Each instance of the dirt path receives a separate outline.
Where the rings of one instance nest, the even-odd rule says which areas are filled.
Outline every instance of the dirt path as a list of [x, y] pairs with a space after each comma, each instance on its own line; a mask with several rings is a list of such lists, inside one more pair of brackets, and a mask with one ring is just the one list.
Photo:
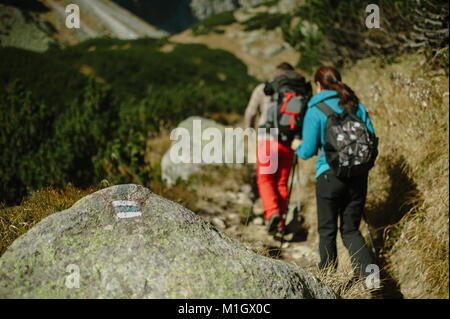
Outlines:
[[[280, 250], [280, 241], [267, 233], [263, 217], [263, 209], [256, 188], [248, 171], [255, 171], [255, 167], [247, 166], [234, 172], [229, 169], [222, 177], [212, 177], [213, 183], [200, 184], [192, 185], [198, 199], [196, 206], [192, 208], [197, 213], [229, 236], [236, 239], [254, 251], [272, 258], [277, 258], [311, 271], [317, 274], [317, 265], [319, 261], [318, 247], [319, 239], [317, 231], [317, 218], [315, 188], [315, 158], [305, 161], [299, 160], [300, 190], [299, 195], [295, 179], [289, 208], [293, 209], [296, 205], [297, 195], [301, 198], [301, 214], [304, 218], [303, 229], [299, 236], [287, 235]], [[238, 23], [227, 26], [221, 26], [218, 33], [212, 32], [207, 35], [196, 36], [189, 30], [173, 36], [169, 39], [173, 43], [202, 43], [211, 48], [221, 49], [231, 52], [246, 64], [250, 74], [261, 80], [271, 79], [277, 64], [285, 61], [294, 64], [298, 61], [299, 54], [287, 45], [282, 38], [280, 29], [270, 31], [258, 30], [247, 32], [243, 31], [243, 26]], [[355, 288], [348, 288], [353, 279], [353, 273], [348, 252], [345, 248], [338, 233], [337, 243], [338, 255], [338, 270], [330, 283], [348, 298], [365, 298], [370, 297], [367, 291], [361, 292], [362, 282]], [[367, 230], [362, 222], [360, 229], [364, 237], [368, 238]], [[236, 19], [240, 21], [246, 19], [237, 12]], [[384, 297], [396, 297], [392, 292], [388, 291]], [[169, 50], [173, 48], [172, 44], [165, 48]], [[399, 287], [389, 288], [395, 291]], [[248, 175], [244, 179], [241, 175]]]
[[[198, 198], [196, 210], [198, 214], [229, 236], [238, 240], [254, 251], [273, 258], [278, 258], [306, 269], [314, 268], [319, 260], [317, 248], [318, 240], [316, 228], [314, 182], [313, 174], [314, 162], [301, 162], [300, 174], [301, 196], [302, 209], [301, 213], [305, 220], [303, 224], [304, 229], [295, 236], [291, 234], [285, 236], [283, 244], [280, 251], [281, 242], [278, 238], [268, 234], [263, 220], [263, 208], [255, 186], [248, 180], [243, 182], [241, 177], [235, 178], [238, 174], [246, 175], [247, 171], [254, 171], [254, 167], [250, 166], [229, 172], [221, 183], [192, 184]], [[290, 203], [291, 210], [295, 207], [298, 194], [296, 180], [294, 180], [293, 191]]]
[[[331, 277], [325, 278], [318, 273], [317, 265], [319, 261], [318, 247], [319, 239], [317, 231], [317, 218], [314, 174], [315, 170], [315, 160], [300, 161], [300, 192], [302, 208], [301, 214], [304, 218], [303, 229], [297, 236], [287, 235], [280, 250], [280, 240], [268, 234], [264, 225], [263, 212], [261, 201], [251, 183], [248, 172], [255, 168], [248, 166], [236, 169], [224, 168], [213, 168], [202, 173], [209, 178], [208, 182], [193, 182], [189, 187], [196, 194], [197, 202], [191, 209], [222, 232], [244, 244], [248, 248], [260, 254], [268, 257], [282, 260], [310, 271], [317, 275], [345, 298], [400, 298], [397, 287], [391, 282], [391, 278], [382, 278], [385, 282], [381, 290], [374, 295], [364, 289], [362, 280], [355, 284], [349, 255], [343, 244], [339, 234], [337, 239], [338, 257], [338, 270]], [[290, 209], [296, 207], [297, 187], [295, 179], [290, 204]], [[367, 231], [362, 222], [360, 229], [367, 241]], [[217, 176], [217, 171], [222, 172]]]

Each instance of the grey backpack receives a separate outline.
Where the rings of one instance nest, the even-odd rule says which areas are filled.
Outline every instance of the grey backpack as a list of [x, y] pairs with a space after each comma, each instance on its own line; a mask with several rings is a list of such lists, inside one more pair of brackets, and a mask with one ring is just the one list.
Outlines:
[[284, 141], [291, 140], [295, 137], [301, 137], [301, 133], [303, 120], [307, 107], [307, 103], [311, 95], [312, 91], [310, 83], [305, 81], [305, 79], [299, 72], [282, 70], [270, 84], [270, 89], [265, 88], [265, 92], [271, 92], [272, 97], [271, 104], [267, 112], [266, 128], [277, 128], [280, 139]]

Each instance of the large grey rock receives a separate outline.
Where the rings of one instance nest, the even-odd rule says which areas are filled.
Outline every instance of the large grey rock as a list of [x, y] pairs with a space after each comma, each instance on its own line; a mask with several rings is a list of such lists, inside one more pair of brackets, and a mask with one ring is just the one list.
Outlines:
[[[243, 245], [221, 233], [192, 212], [175, 203], [158, 196], [141, 186], [133, 185], [119, 185], [99, 191], [80, 200], [71, 208], [47, 217], [14, 242], [0, 259], [0, 298], [303, 298], [334, 298], [336, 294], [306, 271], [284, 262], [261, 256], [247, 249]], [[124, 200], [136, 202], [136, 209], [121, 207], [117, 213], [112, 205]], [[124, 211], [131, 211], [136, 217], [118, 218]], [[79, 269], [79, 288], [74, 278]]]
[[[226, 158], [236, 159], [236, 149], [244, 151], [244, 140], [235, 140], [232, 147], [226, 147], [225, 138], [225, 133], [226, 127], [212, 120], [196, 116], [192, 116], [181, 122], [175, 130], [184, 130], [188, 133], [189, 139], [181, 139], [179, 136], [178, 139], [173, 141], [171, 146], [163, 156], [161, 162], [161, 166], [162, 178], [168, 185], [172, 185], [176, 183], [178, 179], [187, 180], [193, 174], [201, 170], [206, 165], [222, 165], [226, 163]], [[211, 137], [207, 138], [203, 131], [208, 129], [217, 129], [216, 131], [220, 136], [216, 138], [221, 141], [222, 146], [221, 151], [221, 155], [218, 161], [213, 163], [205, 162], [205, 158], [201, 154], [205, 146], [214, 141], [215, 137]], [[190, 152], [177, 152], [183, 146], [188, 146]], [[199, 156], [199, 162], [193, 158]], [[230, 165], [235, 164], [236, 160], [233, 160]], [[198, 133], [194, 133], [195, 129]], [[178, 137], [174, 135], [174, 139]]]

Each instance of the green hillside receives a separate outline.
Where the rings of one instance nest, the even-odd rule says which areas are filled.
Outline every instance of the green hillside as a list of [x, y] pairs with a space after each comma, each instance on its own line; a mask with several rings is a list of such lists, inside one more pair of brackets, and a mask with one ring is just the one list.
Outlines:
[[[61, 186], [71, 181], [78, 186], [86, 186], [97, 183], [106, 177], [115, 182], [137, 181], [145, 183], [158, 176], [142, 167], [146, 139], [158, 133], [161, 128], [169, 129], [190, 115], [203, 115], [218, 112], [243, 112], [256, 79], [248, 76], [246, 66], [231, 54], [220, 50], [213, 50], [198, 44], [174, 45], [164, 40], [143, 39], [132, 41], [124, 41], [109, 39], [95, 39], [64, 49], [52, 49], [42, 54], [14, 48], [0, 48], [0, 96], [1, 106], [0, 142], [2, 153], [0, 165], [1, 187], [1, 201], [12, 203], [20, 201], [27, 191], [48, 185]], [[129, 167], [130, 172], [126, 174], [119, 172], [121, 164]]]

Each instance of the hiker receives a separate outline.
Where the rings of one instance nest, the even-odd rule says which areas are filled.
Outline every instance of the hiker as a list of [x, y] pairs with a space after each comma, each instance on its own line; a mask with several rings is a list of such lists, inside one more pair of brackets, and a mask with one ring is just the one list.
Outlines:
[[[258, 190], [262, 200], [267, 229], [270, 234], [274, 234], [283, 226], [279, 224], [287, 209], [288, 193], [287, 183], [290, 171], [293, 164], [294, 152], [291, 148], [291, 143], [295, 137], [299, 138], [301, 134], [300, 126], [301, 122], [300, 118], [301, 114], [297, 109], [295, 117], [292, 113], [281, 114], [280, 109], [283, 105], [288, 109], [289, 107], [306, 109], [307, 98], [312, 94], [311, 84], [308, 86], [305, 80], [289, 63], [284, 62], [277, 66], [276, 76], [273, 82], [258, 85], [254, 90], [245, 114], [245, 128], [253, 127], [255, 118], [259, 113], [259, 128], [264, 128], [267, 133], [262, 136], [258, 135], [257, 166], [257, 182]], [[270, 128], [277, 128], [277, 134], [271, 134]], [[282, 120], [287, 121], [288, 128], [284, 129]]]
[[340, 231], [343, 242], [350, 254], [353, 266], [358, 276], [364, 276], [367, 265], [373, 264], [373, 258], [359, 230], [360, 223], [363, 215], [367, 192], [368, 170], [373, 166], [377, 153], [377, 141], [371, 121], [365, 108], [359, 101], [352, 89], [342, 82], [340, 74], [333, 67], [320, 67], [315, 74], [314, 81], [316, 85], [317, 93], [309, 100], [302, 132], [303, 140], [296, 150], [296, 154], [303, 159], [308, 159], [321, 151], [316, 163], [316, 188], [320, 258], [319, 269], [330, 267], [337, 268], [337, 257], [336, 240], [338, 224], [338, 215], [340, 218]]

